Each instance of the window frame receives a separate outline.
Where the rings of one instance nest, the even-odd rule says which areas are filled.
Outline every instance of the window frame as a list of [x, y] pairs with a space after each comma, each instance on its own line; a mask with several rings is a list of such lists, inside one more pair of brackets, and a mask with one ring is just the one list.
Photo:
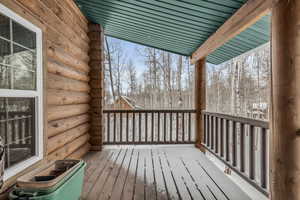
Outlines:
[[28, 97], [35, 98], [35, 141], [36, 155], [35, 155], [8, 168], [4, 172], [4, 181], [31, 166], [37, 162], [43, 159], [44, 147], [44, 136], [43, 125], [44, 121], [43, 104], [43, 42], [42, 31], [41, 29], [22, 17], [0, 3], [0, 13], [3, 15], [20, 24], [26, 28], [36, 33], [36, 90], [26, 90], [4, 89], [0, 89], [0, 97]]

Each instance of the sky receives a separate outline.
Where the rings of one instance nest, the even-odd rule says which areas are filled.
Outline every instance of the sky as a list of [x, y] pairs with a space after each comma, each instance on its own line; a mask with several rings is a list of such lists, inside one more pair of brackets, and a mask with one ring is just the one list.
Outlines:
[[117, 38], [107, 37], [112, 41], [119, 41], [121, 44], [127, 56], [128, 61], [130, 59], [132, 60], [136, 70], [138, 76], [140, 77], [146, 68], [146, 66], [144, 62], [143, 57], [140, 55], [136, 49], [144, 47], [144, 46], [123, 40], [115, 39]]

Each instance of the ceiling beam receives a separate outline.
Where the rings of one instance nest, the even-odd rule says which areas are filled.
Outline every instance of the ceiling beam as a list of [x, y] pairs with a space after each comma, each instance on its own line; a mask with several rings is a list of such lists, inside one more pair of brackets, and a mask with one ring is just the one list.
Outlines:
[[191, 60], [193, 64], [197, 61], [207, 56], [219, 47], [240, 33], [245, 30], [256, 22], [263, 16], [267, 14], [270, 10], [272, 2], [272, 0], [248, 0], [245, 4], [230, 17], [222, 26], [203, 43], [192, 55]]

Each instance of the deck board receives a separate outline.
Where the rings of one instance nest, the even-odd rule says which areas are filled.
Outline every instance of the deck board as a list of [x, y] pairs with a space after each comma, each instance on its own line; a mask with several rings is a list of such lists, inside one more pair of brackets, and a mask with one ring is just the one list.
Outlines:
[[207, 158], [197, 149], [191, 146], [182, 146], [178, 145], [169, 147], [157, 146], [147, 146], [143, 147], [125, 146], [117, 148], [108, 146], [100, 153], [90, 153], [84, 158], [88, 164], [84, 183], [82, 200], [117, 200], [121, 199], [132, 200], [174, 200], [172, 199], [193, 200], [250, 200], [250, 198]]

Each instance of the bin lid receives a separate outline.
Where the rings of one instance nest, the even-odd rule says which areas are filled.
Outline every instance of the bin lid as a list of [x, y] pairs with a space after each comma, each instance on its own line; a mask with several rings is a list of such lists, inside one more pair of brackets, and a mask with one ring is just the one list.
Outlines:
[[37, 169], [17, 179], [17, 185], [19, 188], [44, 189], [50, 188], [56, 186], [56, 184], [60, 183], [63, 179], [71, 173], [75, 171], [79, 166], [81, 166], [82, 161], [78, 160], [56, 160], [58, 161], [53, 161], [44, 166]]

